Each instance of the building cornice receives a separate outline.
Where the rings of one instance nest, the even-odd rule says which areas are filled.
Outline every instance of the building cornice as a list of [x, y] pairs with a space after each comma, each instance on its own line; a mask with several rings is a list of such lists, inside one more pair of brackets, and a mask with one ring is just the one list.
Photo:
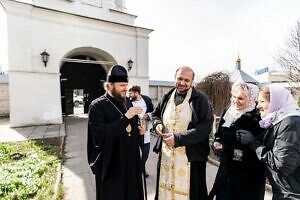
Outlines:
[[[24, 4], [32, 6], [34, 8], [36, 8], [49, 11], [65, 14], [78, 17], [85, 18], [87, 19], [99, 21], [107, 23], [112, 24], [129, 27], [132, 28], [141, 29], [149, 33], [150, 33], [154, 30], [152, 29], [146, 28], [144, 27], [134, 26], [122, 23], [115, 22], [106, 20], [93, 17], [87, 16], [82, 15], [65, 11], [60, 10], [52, 8], [48, 8], [43, 6], [40, 6], [24, 2], [22, 2], [14, 0], [9, 0], [7, 1], [15, 2], [20, 4]], [[118, 12], [127, 15], [132, 16], [137, 16], [130, 14], [124, 12], [118, 11], [112, 9], [108, 9], [111, 11]]]
[[36, 73], [40, 74], [44, 74], [59, 75], [60, 77], [61, 73], [52, 72], [40, 71], [31, 71], [17, 70], [8, 70], [7, 72], [9, 73], [7, 74], [12, 73], [25, 73], [30, 74], [28, 73], [33, 74], [38, 74]]

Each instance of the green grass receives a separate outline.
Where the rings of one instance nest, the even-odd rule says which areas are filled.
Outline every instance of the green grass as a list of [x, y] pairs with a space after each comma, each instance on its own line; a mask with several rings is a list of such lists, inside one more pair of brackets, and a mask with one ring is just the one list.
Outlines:
[[45, 200], [53, 198], [54, 192], [54, 186], [56, 179], [58, 165], [61, 161], [59, 145], [54, 143], [51, 141], [40, 141], [30, 141], [11, 143], [0, 143], [0, 199], [7, 200], [12, 200], [35, 199]]

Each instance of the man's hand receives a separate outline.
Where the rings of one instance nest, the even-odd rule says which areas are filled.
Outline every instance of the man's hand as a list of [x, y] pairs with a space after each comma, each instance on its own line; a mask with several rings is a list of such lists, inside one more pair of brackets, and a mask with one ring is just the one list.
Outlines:
[[221, 155], [223, 151], [223, 147], [222, 143], [218, 142], [219, 141], [214, 141], [211, 147], [215, 155], [220, 156], [221, 156]]
[[144, 125], [140, 126], [138, 126], [139, 132], [140, 135], [144, 135], [146, 131], [146, 126]]
[[162, 124], [158, 124], [155, 129], [156, 133], [160, 136], [164, 135], [163, 134], [162, 130], [163, 132], [163, 125]]
[[174, 135], [173, 133], [164, 133], [163, 136], [164, 137], [163, 140], [166, 144], [168, 147], [174, 147], [175, 144]]
[[148, 114], [147, 113], [145, 114], [144, 115], [142, 119], [146, 120], [150, 120], [150, 118]]
[[126, 113], [125, 112], [125, 116], [129, 119], [133, 118], [134, 116], [139, 114], [143, 112], [141, 111], [143, 111], [141, 107], [130, 107]]
[[217, 150], [222, 150], [223, 149], [223, 145], [219, 142], [214, 142], [213, 145], [214, 149]]
[[247, 144], [252, 143], [255, 139], [255, 138], [250, 131], [245, 130], [241, 129], [239, 130], [237, 130], [236, 133], [236, 137], [237, 141], [243, 144]]

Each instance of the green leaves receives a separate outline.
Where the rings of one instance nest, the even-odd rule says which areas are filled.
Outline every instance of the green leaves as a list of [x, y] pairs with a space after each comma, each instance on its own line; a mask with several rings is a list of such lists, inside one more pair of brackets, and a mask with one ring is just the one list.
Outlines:
[[42, 194], [46, 191], [49, 192], [49, 186], [51, 191], [56, 179], [57, 167], [60, 162], [59, 153], [56, 146], [44, 144], [40, 146], [34, 141], [26, 141], [28, 142], [8, 143], [0, 143], [0, 199], [11, 200], [20, 200], [33, 198], [38, 199], [52, 199], [48, 194]]

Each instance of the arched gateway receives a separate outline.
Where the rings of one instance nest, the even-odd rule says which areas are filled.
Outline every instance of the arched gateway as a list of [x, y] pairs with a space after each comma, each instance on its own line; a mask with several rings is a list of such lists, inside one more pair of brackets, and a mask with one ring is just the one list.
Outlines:
[[[0, 66], [9, 75], [9, 107], [10, 127], [17, 127], [50, 124], [58, 124], [63, 123], [63, 114], [72, 113], [72, 109], [68, 110], [68, 102], [72, 106], [73, 91], [78, 89], [85, 94], [85, 113], [90, 102], [103, 93], [102, 84], [110, 67], [115, 64], [126, 66], [129, 60], [133, 61], [134, 65], [128, 73], [130, 84], [140, 85], [144, 94], [148, 94], [149, 87], [148, 52], [149, 35], [152, 29], [135, 26], [134, 22], [137, 16], [127, 13], [125, 7], [125, 1], [121, 0], [89, 1], [91, 0], [69, 1], [56, 0], [50, 1], [0, 0]], [[50, 56], [43, 60], [44, 51]]]
[[103, 83], [105, 82], [106, 76], [108, 70], [112, 65], [116, 63], [112, 56], [104, 51], [95, 48], [89, 47], [84, 47], [75, 49], [69, 53], [62, 60], [62, 64], [60, 68], [61, 106], [62, 104], [62, 114], [66, 115], [73, 114], [73, 110], [74, 104], [73, 95], [75, 90], [81, 90], [83, 97], [84, 113], [87, 113], [89, 106], [92, 101], [100, 96], [104, 93]]

